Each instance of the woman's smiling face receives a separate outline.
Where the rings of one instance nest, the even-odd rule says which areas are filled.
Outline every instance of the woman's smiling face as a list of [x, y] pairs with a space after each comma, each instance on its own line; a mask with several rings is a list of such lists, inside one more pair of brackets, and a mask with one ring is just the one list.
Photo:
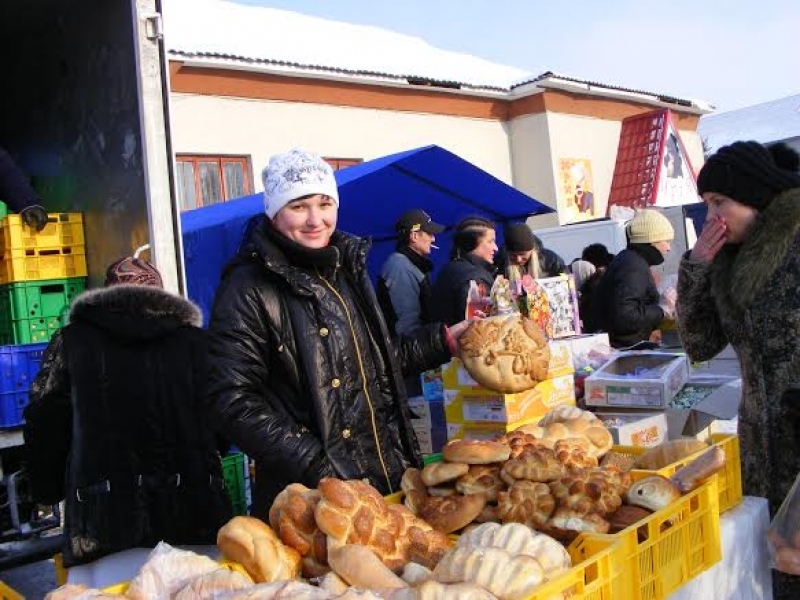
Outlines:
[[303, 246], [314, 249], [324, 248], [328, 246], [331, 236], [336, 229], [338, 213], [338, 207], [332, 198], [326, 195], [317, 194], [299, 198], [290, 202], [276, 213], [272, 220], [273, 226], [287, 238]]

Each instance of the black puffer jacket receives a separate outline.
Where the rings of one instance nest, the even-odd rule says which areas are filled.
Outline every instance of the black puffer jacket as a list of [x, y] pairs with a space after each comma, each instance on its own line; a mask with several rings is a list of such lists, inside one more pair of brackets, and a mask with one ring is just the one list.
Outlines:
[[213, 432], [203, 410], [208, 335], [198, 327], [201, 319], [199, 309], [184, 299], [152, 287], [119, 285], [82, 294], [73, 304], [69, 324], [56, 335], [46, 351], [25, 412], [25, 446], [34, 497], [43, 503], [54, 503], [66, 497], [64, 559], [67, 566], [91, 561], [113, 552], [138, 547], [152, 547], [162, 540], [175, 544], [214, 544], [217, 531], [232, 515]]
[[650, 244], [642, 245], [631, 245], [616, 256], [595, 287], [592, 299], [592, 330], [609, 332], [610, 344], [615, 347], [627, 347], [648, 339], [651, 334], [660, 324], [664, 318], [664, 311], [659, 305], [659, 296], [650, 267], [658, 263], [658, 257], [663, 262], [660, 252]]
[[433, 291], [434, 304], [433, 311], [433, 319], [451, 326], [465, 319], [467, 296], [470, 285], [470, 281], [474, 280], [478, 285], [483, 284], [488, 295], [494, 282], [496, 271], [496, 267], [492, 264], [473, 254], [467, 254], [457, 259], [453, 260], [443, 267], [436, 280]]
[[287, 485], [296, 481], [314, 487], [321, 477], [366, 478], [384, 494], [397, 490], [405, 467], [419, 464], [420, 454], [410, 422], [402, 374], [418, 373], [450, 360], [443, 325], [424, 326], [416, 335], [393, 346], [366, 271], [367, 241], [336, 231], [328, 249], [335, 252], [335, 265], [300, 265], [297, 253], [307, 251], [274, 231], [267, 220], [252, 230], [238, 258], [228, 267], [216, 295], [210, 326], [212, 335], [209, 407], [221, 432], [256, 460], [257, 469], [253, 495], [253, 514], [264, 517], [274, 498]]

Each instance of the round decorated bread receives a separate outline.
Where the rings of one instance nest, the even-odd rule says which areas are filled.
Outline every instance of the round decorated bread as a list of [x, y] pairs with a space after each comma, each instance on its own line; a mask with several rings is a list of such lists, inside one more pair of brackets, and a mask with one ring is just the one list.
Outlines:
[[544, 333], [534, 322], [518, 314], [493, 316], [473, 323], [460, 338], [462, 353], [461, 358], [466, 369], [475, 381], [485, 388], [504, 393], [514, 393], [529, 390], [547, 378], [550, 356], [550, 352]]

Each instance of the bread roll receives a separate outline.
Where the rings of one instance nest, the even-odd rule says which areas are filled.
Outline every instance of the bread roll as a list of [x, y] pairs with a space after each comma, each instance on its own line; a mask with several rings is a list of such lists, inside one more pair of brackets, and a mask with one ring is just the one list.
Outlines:
[[506, 489], [506, 485], [500, 476], [500, 465], [472, 465], [467, 473], [458, 478], [455, 484], [456, 490], [464, 495], [483, 493], [486, 497], [488, 502], [492, 502], [496, 501], [498, 492], [502, 491]]
[[346, 581], [345, 581], [333, 571], [330, 571], [321, 578], [317, 584], [320, 588], [329, 592], [334, 595], [339, 595], [345, 592], [349, 587]]
[[416, 468], [411, 467], [406, 469], [401, 479], [401, 489], [407, 496], [412, 490], [423, 495], [427, 495], [427, 487], [422, 479], [420, 470]]
[[459, 340], [462, 351], [461, 358], [465, 368], [475, 380], [487, 389], [505, 393], [514, 393], [532, 389], [539, 382], [547, 379], [550, 359], [550, 350], [544, 332], [531, 320], [518, 314], [493, 316], [473, 323], [464, 333]]
[[283, 544], [273, 530], [265, 522], [253, 517], [237, 516], [230, 521], [218, 531], [217, 545], [225, 557], [242, 565], [255, 582], [269, 582], [295, 578], [299, 576], [301, 567], [301, 557], [297, 551]]
[[427, 486], [436, 486], [442, 483], [453, 481], [457, 479], [468, 472], [470, 467], [467, 463], [449, 462], [434, 462], [425, 466], [421, 472], [421, 480]]
[[612, 514], [608, 518], [610, 525], [609, 533], [617, 533], [635, 524], [651, 515], [652, 512], [644, 508], [637, 506], [623, 504]]
[[216, 598], [218, 594], [250, 588], [254, 585], [253, 580], [239, 572], [224, 569], [219, 570], [206, 574], [194, 579], [185, 586], [174, 598], [174, 600], [192, 600]]
[[434, 571], [434, 576], [440, 583], [457, 583], [466, 582], [478, 585], [490, 591], [499, 598], [509, 600], [521, 600], [531, 595], [532, 591], [544, 581], [544, 572], [539, 562], [534, 558], [523, 555], [512, 555], [506, 551], [496, 548], [457, 548], [445, 556]]
[[659, 475], [653, 475], [640, 480], [633, 483], [627, 493], [626, 498], [626, 503], [653, 511], [657, 511], [665, 507], [679, 499], [681, 494], [675, 485], [668, 479]]
[[726, 460], [725, 453], [719, 446], [715, 446], [679, 469], [671, 478], [672, 481], [682, 493], [688, 493], [700, 486], [701, 483], [709, 477], [721, 470], [725, 465]]
[[487, 440], [472, 440], [456, 439], [449, 442], [445, 445], [442, 451], [444, 459], [449, 462], [473, 464], [486, 464], [502, 462], [508, 459], [510, 455], [510, 449], [508, 445], [502, 442]]
[[683, 459], [708, 447], [707, 443], [691, 438], [668, 441], [647, 450], [637, 458], [634, 464], [634, 469], [651, 470], [658, 470], [666, 466]]
[[613, 447], [613, 437], [600, 419], [589, 420], [581, 417], [563, 421], [551, 421], [544, 425], [528, 425], [520, 427], [519, 430], [532, 434], [541, 442], [553, 449], [558, 441], [575, 439], [588, 441], [587, 452], [588, 454], [599, 459]]
[[374, 552], [363, 546], [354, 544], [350, 544], [334, 548], [329, 547], [328, 558], [330, 566], [341, 578], [352, 586], [368, 589], [390, 589], [407, 587], [407, 584], [384, 565]]
[[270, 510], [270, 524], [283, 543], [297, 551], [302, 556], [302, 572], [305, 577], [319, 577], [328, 572], [326, 549], [326, 536], [317, 525], [315, 517], [315, 509], [322, 496], [318, 490], [308, 488], [300, 484], [289, 484], [276, 498]]
[[436, 497], [429, 497], [421, 507], [419, 516], [437, 530], [446, 533], [451, 533], [464, 527], [473, 521], [481, 512], [486, 504], [486, 498], [482, 493], [464, 496]]

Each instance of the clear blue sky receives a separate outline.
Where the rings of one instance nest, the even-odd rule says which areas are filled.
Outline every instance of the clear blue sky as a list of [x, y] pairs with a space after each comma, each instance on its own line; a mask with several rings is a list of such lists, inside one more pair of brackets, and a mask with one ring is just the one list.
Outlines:
[[439, 48], [463, 52], [537, 74], [548, 71], [610, 84], [708, 101], [721, 112], [800, 93], [800, 46], [796, 40], [800, 27], [800, 0], [674, 0], [660, 4], [641, 0], [406, 0], [234, 0], [244, 4], [267, 6], [353, 23], [378, 26], [421, 38]]

